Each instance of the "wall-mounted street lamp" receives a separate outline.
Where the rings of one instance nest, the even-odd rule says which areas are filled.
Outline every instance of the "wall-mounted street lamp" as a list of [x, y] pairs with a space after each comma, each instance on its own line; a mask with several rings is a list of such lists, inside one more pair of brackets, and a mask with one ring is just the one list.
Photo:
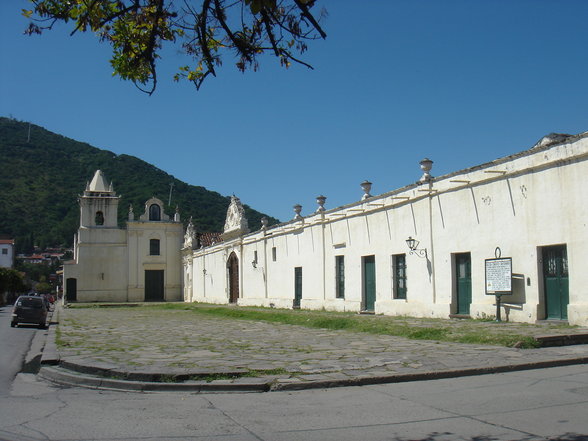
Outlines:
[[257, 268], [258, 260], [258, 258], [257, 251], [254, 251], [254, 258], [252, 262], [251, 262], [254, 269]]
[[406, 241], [408, 247], [410, 251], [409, 255], [410, 254], [416, 254], [417, 256], [426, 258], [427, 256], [427, 252], [426, 248], [420, 249], [418, 249], [419, 241], [409, 236], [409, 237]]

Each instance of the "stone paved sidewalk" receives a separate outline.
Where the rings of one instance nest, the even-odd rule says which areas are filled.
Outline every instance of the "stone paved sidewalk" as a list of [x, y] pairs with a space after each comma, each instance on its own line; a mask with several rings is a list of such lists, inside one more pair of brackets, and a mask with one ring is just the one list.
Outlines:
[[[519, 349], [494, 346], [463, 344], [407, 339], [391, 336], [308, 328], [299, 326], [211, 317], [180, 310], [156, 310], [144, 308], [98, 308], [86, 309], [66, 308], [58, 311], [60, 339], [66, 344], [59, 349], [60, 360], [71, 365], [95, 366], [120, 372], [149, 372], [167, 375], [186, 374], [212, 374], [255, 371], [256, 377], [269, 377], [284, 382], [308, 382], [448, 371], [518, 364], [540, 363], [552, 360], [588, 358], [588, 345], [581, 345], [535, 349]], [[506, 330], [526, 325], [500, 324]], [[556, 332], [586, 332], [586, 329], [567, 329]], [[541, 327], [526, 330], [531, 333], [545, 333]], [[231, 381], [242, 382], [247, 378], [239, 378]], [[486, 326], [498, 326], [494, 322]]]

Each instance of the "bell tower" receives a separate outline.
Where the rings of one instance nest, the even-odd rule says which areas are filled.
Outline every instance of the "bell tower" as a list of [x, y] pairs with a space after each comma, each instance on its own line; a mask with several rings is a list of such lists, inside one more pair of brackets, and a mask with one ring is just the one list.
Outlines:
[[83, 195], [79, 196], [80, 214], [80, 227], [93, 228], [118, 228], [117, 215], [119, 199], [113, 189], [112, 183], [108, 184], [101, 170], [97, 170], [91, 182], [87, 183], [86, 188]]

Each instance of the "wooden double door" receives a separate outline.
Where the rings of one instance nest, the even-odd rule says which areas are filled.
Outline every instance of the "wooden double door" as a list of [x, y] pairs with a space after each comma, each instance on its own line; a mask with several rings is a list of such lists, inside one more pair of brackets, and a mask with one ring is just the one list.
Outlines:
[[165, 301], [164, 270], [145, 270], [145, 302], [154, 301]]
[[227, 264], [228, 273], [229, 291], [229, 303], [237, 303], [239, 296], [239, 261], [235, 253], [233, 251], [229, 257]]

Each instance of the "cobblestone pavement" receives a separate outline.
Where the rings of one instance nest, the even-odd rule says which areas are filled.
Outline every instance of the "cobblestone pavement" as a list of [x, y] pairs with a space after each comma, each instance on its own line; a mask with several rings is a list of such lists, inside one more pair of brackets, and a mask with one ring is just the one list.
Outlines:
[[[483, 345], [463, 344], [407, 339], [391, 336], [349, 332], [340, 330], [313, 329], [299, 326], [252, 321], [209, 317], [181, 310], [166, 311], [137, 308], [115, 308], [67, 309], [58, 311], [60, 338], [67, 344], [59, 349], [60, 360], [75, 364], [105, 366], [126, 372], [190, 373], [211, 374], [235, 371], [264, 371], [281, 380], [294, 382], [334, 380], [474, 368], [541, 362], [555, 359], [588, 357], [588, 345], [581, 345], [535, 349], [520, 349]], [[506, 332], [523, 326], [528, 334], [545, 333], [543, 329], [514, 324], [500, 324]], [[586, 332], [587, 329], [573, 328], [548, 332]], [[259, 372], [257, 377], [263, 377], [265, 373]], [[234, 381], [248, 381], [245, 377]], [[486, 325], [496, 327], [495, 322]]]

